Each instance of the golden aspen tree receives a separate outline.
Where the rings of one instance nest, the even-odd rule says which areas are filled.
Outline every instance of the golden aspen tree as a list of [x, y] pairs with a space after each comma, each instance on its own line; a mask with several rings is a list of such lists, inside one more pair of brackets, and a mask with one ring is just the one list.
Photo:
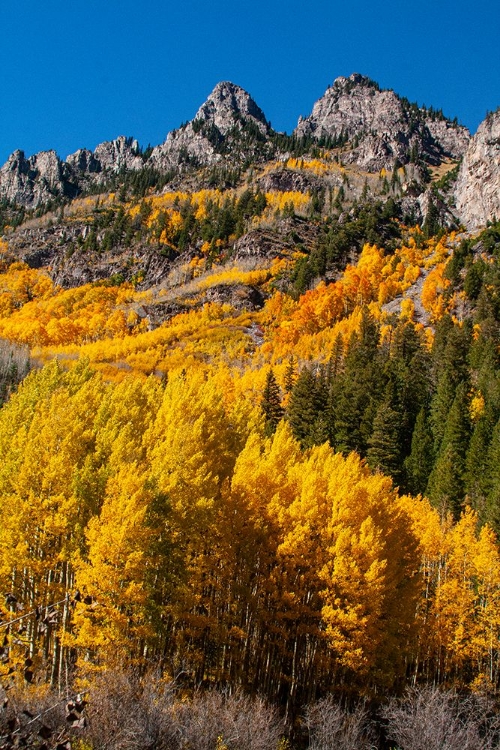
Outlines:
[[100, 514], [91, 519], [86, 530], [87, 553], [76, 561], [76, 584], [81, 594], [74, 616], [75, 634], [72, 644], [78, 648], [82, 656], [80, 663], [81, 669], [94, 668], [107, 669], [128, 663], [139, 663], [147, 654], [148, 647], [152, 650], [156, 633], [151, 619], [149, 584], [152, 576], [161, 576], [169, 562], [158, 554], [157, 539], [166, 531], [156, 519], [152, 522], [151, 509], [156, 499], [143, 467], [133, 462], [123, 466], [108, 480], [105, 497]]
[[[12, 400], [12, 410], [24, 418], [13, 437], [11, 451], [7, 450], [2, 479], [2, 531], [0, 535], [0, 574], [7, 589], [25, 609], [46, 608], [65, 600], [58, 619], [59, 630], [51, 619], [40, 632], [36, 619], [29, 620], [26, 635], [26, 645], [34, 656], [41, 647], [44, 665], [48, 667], [50, 658], [51, 682], [59, 682], [65, 656], [58, 634], [68, 626], [68, 595], [74, 583], [72, 562], [74, 555], [83, 544], [83, 530], [93, 511], [83, 504], [74, 486], [75, 474], [93, 448], [94, 441], [93, 418], [102, 396], [102, 383], [83, 364], [70, 374], [62, 374], [54, 364], [43, 373], [30, 376], [27, 383]], [[10, 402], [1, 417], [8, 421]], [[37, 401], [29, 405], [29, 393]], [[25, 407], [21, 412], [19, 401]]]
[[217, 593], [219, 586], [217, 579], [222, 566], [218, 549], [220, 511], [222, 500], [222, 488], [229, 479], [241, 444], [242, 435], [248, 428], [229, 419], [229, 414], [225, 409], [223, 396], [212, 378], [206, 379], [202, 372], [194, 371], [189, 374], [182, 372], [169, 378], [163, 394], [163, 400], [151, 428], [145, 433], [144, 442], [149, 446], [148, 457], [151, 468], [151, 476], [160, 492], [168, 496], [171, 508], [169, 522], [175, 544], [183, 559], [184, 578], [171, 605], [171, 615], [179, 624], [177, 628], [178, 642], [172, 645], [176, 653], [190, 654], [198, 675], [201, 680], [209, 666], [206, 662], [210, 649], [204, 646], [212, 641], [220, 645], [217, 620]]

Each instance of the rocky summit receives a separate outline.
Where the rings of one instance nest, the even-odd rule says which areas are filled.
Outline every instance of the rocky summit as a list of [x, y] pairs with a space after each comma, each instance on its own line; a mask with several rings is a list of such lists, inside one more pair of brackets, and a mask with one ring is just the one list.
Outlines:
[[369, 171], [392, 168], [395, 162], [404, 164], [421, 157], [431, 164], [439, 164], [445, 157], [460, 158], [466, 149], [470, 134], [467, 129], [449, 121], [440, 113], [413, 105], [390, 90], [381, 90], [375, 82], [357, 73], [347, 78], [339, 77], [314, 106], [310, 116], [300, 120], [295, 132], [298, 137], [326, 138], [345, 141], [354, 144], [345, 160]]
[[[193, 120], [168, 135], [164, 143], [154, 148], [148, 164], [159, 170], [175, 168], [182, 164], [211, 165], [229, 158], [232, 162], [251, 157], [253, 152], [251, 145], [255, 139], [265, 140], [271, 130], [263, 112], [248, 93], [243, 89], [229, 82], [222, 82], [216, 86], [206, 101], [198, 110]], [[245, 145], [245, 130], [247, 136]]]

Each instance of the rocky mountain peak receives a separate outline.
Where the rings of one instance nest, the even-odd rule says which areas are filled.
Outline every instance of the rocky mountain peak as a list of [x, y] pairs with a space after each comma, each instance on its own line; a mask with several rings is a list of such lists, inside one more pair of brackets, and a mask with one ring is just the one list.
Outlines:
[[270, 128], [264, 114], [250, 95], [242, 88], [230, 82], [225, 81], [217, 84], [205, 102], [199, 109], [194, 118], [194, 122], [209, 123], [215, 125], [222, 134], [226, 135], [238, 121], [253, 122], [264, 135]]
[[495, 113], [489, 114], [479, 127], [476, 134], [471, 140], [461, 165], [455, 187], [455, 203], [458, 216], [468, 229], [474, 229], [495, 218], [500, 219], [500, 108]]
[[143, 163], [139, 153], [139, 145], [137, 140], [129, 137], [121, 136], [111, 141], [104, 142], [98, 145], [94, 151], [94, 156], [100, 163], [102, 169], [113, 172], [117, 172], [124, 169], [136, 169], [141, 168]]
[[249, 94], [239, 86], [227, 81], [217, 84], [207, 99], [198, 110], [193, 120], [177, 130], [169, 133], [164, 143], [156, 147], [152, 153], [148, 164], [159, 170], [164, 170], [190, 164], [201, 166], [211, 165], [226, 161], [240, 162], [250, 157], [258, 158], [254, 147], [256, 138], [265, 141], [271, 130], [263, 112]]
[[338, 77], [315, 104], [309, 117], [300, 119], [295, 132], [296, 136], [347, 141], [351, 146], [344, 157], [346, 162], [355, 164], [368, 171], [375, 172], [383, 168], [392, 169], [396, 161], [402, 164], [408, 163], [413, 158], [420, 158], [432, 164], [438, 164], [446, 157], [459, 158], [466, 148], [469, 137], [468, 131], [443, 117], [433, 119], [425, 108], [420, 108], [399, 97], [393, 90], [382, 90], [374, 80], [355, 72], [350, 77]]

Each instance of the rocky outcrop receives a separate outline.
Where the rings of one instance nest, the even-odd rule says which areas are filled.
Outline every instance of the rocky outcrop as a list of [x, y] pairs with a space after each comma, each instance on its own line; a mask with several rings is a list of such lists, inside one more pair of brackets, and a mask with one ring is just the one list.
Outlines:
[[308, 192], [320, 182], [317, 179], [293, 170], [282, 168], [267, 173], [259, 182], [259, 187], [266, 192], [272, 191], [287, 192], [293, 191], [302, 192]]
[[90, 186], [102, 184], [112, 175], [124, 170], [142, 169], [143, 162], [137, 141], [121, 136], [114, 140], [99, 144], [93, 152], [86, 149], [81, 149], [70, 155], [64, 163], [53, 150], [40, 152], [28, 158], [19, 150], [14, 152], [0, 170], [0, 197], [9, 201], [29, 208], [33, 208], [57, 198], [73, 198]]
[[68, 156], [66, 162], [76, 175], [91, 175], [100, 173], [102, 170], [102, 166], [100, 162], [89, 149], [78, 149], [75, 153]]
[[24, 262], [33, 268], [46, 268], [54, 282], [65, 288], [69, 288], [119, 275], [124, 280], [130, 281], [138, 274], [142, 277], [144, 286], [149, 287], [159, 283], [165, 279], [172, 267], [172, 261], [162, 246], [145, 243], [137, 243], [132, 247], [122, 244], [106, 252], [86, 248], [84, 242], [90, 230], [89, 224], [85, 222], [71, 221], [59, 225], [21, 228], [10, 234], [8, 239], [9, 253], [13, 258]]
[[442, 150], [443, 156], [459, 160], [464, 154], [470, 141], [470, 134], [468, 129], [446, 119], [442, 119], [437, 117], [432, 118], [427, 116], [425, 119], [425, 124], [432, 137]]
[[320, 231], [317, 226], [297, 217], [278, 220], [273, 229], [257, 229], [251, 230], [236, 241], [233, 248], [233, 255], [236, 259], [255, 258], [264, 258], [268, 259], [288, 255], [300, 247], [309, 251], [313, 248], [319, 236]]
[[[41, 152], [29, 158], [17, 150], [0, 170], [0, 197], [29, 208], [47, 203], [54, 198], [68, 198], [106, 184], [113, 175], [146, 167], [164, 174], [174, 170], [182, 177], [189, 168], [218, 166], [234, 168], [250, 162], [258, 164], [277, 156], [285, 157], [293, 142], [273, 132], [263, 112], [244, 89], [229, 82], [218, 83], [192, 121], [168, 134], [164, 143], [154, 148], [146, 161], [136, 140], [122, 136], [100, 144], [92, 151], [81, 148], [62, 162], [54, 151]], [[446, 158], [459, 159], [463, 153], [469, 140], [468, 131], [434, 111], [412, 105], [389, 90], [381, 90], [376, 83], [357, 73], [347, 78], [339, 77], [315, 105], [310, 116], [300, 120], [294, 135], [314, 140], [329, 139], [342, 147], [341, 159], [347, 164], [357, 165], [363, 170], [376, 173], [383, 168], [392, 170], [396, 162], [400, 164], [421, 160], [436, 165]], [[268, 190], [309, 190], [315, 181], [290, 171], [273, 171], [266, 177]]]
[[72, 180], [70, 170], [63, 164], [54, 151], [43, 151], [27, 159], [23, 151], [17, 150], [9, 158], [6, 163], [0, 170], [0, 198], [28, 207], [33, 207], [59, 196], [72, 197], [76, 194], [77, 187]]
[[[81, 149], [67, 157], [66, 163], [78, 178], [84, 177], [89, 178], [93, 177], [95, 182], [101, 181], [111, 174], [115, 174], [124, 170], [134, 170], [141, 169], [144, 163], [140, 153], [140, 148], [136, 139], [120, 136], [114, 140], [101, 143], [92, 152], [87, 149]], [[100, 179], [96, 175], [101, 175]]]
[[194, 123], [200, 123], [214, 125], [222, 135], [227, 135], [235, 127], [240, 127], [245, 124], [252, 123], [264, 136], [268, 133], [270, 128], [263, 112], [248, 93], [240, 87], [230, 82], [220, 82], [214, 89], [206, 101], [199, 109], [194, 118]]
[[300, 120], [295, 132], [297, 137], [327, 138], [342, 142], [346, 141], [350, 146], [343, 157], [346, 163], [356, 164], [361, 168], [371, 172], [392, 168], [395, 162], [406, 164], [413, 158], [421, 158], [432, 164], [438, 164], [446, 157], [458, 158], [464, 152], [469, 136], [467, 130], [441, 117], [432, 116], [428, 110], [410, 104], [390, 90], [381, 90], [376, 83], [358, 74], [353, 74], [349, 78], [339, 77], [314, 106], [310, 116]]
[[264, 114], [249, 94], [240, 87], [228, 82], [222, 82], [216, 86], [206, 101], [198, 110], [193, 120], [181, 128], [169, 133], [164, 143], [154, 148], [148, 163], [157, 169], [164, 170], [187, 164], [193, 164], [202, 166], [211, 165], [229, 160], [236, 161], [256, 155], [255, 142], [260, 141], [263, 145], [271, 129]]
[[455, 187], [455, 204], [458, 217], [470, 231], [484, 225], [488, 221], [500, 217], [500, 109], [491, 114], [481, 123], [476, 134], [472, 139], [466, 152], [460, 168]]
[[100, 163], [102, 171], [115, 173], [124, 170], [136, 170], [142, 168], [143, 162], [140, 153], [139, 145], [137, 140], [120, 135], [117, 139], [99, 144], [94, 151], [94, 157]]
[[208, 166], [219, 163], [241, 163], [250, 157], [255, 160], [269, 157], [272, 151], [268, 136], [271, 130], [263, 112], [247, 92], [232, 83], [224, 82], [218, 84], [190, 123], [168, 134], [164, 143], [154, 148], [148, 160], [144, 161], [137, 141], [123, 136], [100, 144], [92, 151], [81, 148], [62, 162], [54, 151], [42, 152], [27, 159], [22, 151], [14, 152], [0, 171], [0, 197], [29, 208], [38, 206], [58, 197], [73, 197], [85, 190], [105, 184], [110, 177], [124, 171], [139, 170], [147, 166], [163, 172], [188, 166]]

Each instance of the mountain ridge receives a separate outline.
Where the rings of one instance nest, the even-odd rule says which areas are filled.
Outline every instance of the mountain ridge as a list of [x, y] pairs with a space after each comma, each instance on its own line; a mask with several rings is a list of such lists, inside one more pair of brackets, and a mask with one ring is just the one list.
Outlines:
[[[288, 144], [277, 145], [276, 135], [263, 112], [248, 92], [231, 82], [224, 81], [217, 84], [191, 121], [167, 134], [163, 143], [155, 145], [145, 159], [136, 140], [123, 136], [99, 144], [94, 150], [79, 149], [62, 161], [54, 151], [40, 152], [26, 159], [22, 151], [15, 151], [0, 170], [0, 197], [33, 208], [56, 196], [70, 198], [104, 182], [106, 178], [123, 170], [138, 171], [145, 167], [165, 172], [173, 168], [213, 165], [225, 161], [236, 163], [255, 156], [255, 142], [259, 141], [264, 158], [286, 153]], [[468, 131], [443, 117], [438, 125], [419, 121], [417, 129], [426, 131], [419, 139], [408, 133], [410, 124], [404, 121], [404, 100], [392, 91], [380, 89], [376, 83], [359, 74], [352, 74], [349, 78], [339, 77], [314, 105], [310, 116], [301, 119], [291, 137], [300, 140], [310, 137], [311, 141], [353, 139], [363, 140], [346, 158], [348, 162], [373, 170], [392, 167], [395, 161], [407, 164], [414, 157], [421, 156], [435, 163], [447, 155], [457, 158], [464, 150]], [[333, 98], [335, 104], [343, 109], [340, 119], [325, 111], [325, 105]], [[410, 105], [417, 121], [426, 110]], [[377, 112], [371, 111], [373, 98], [378, 101]], [[358, 118], [353, 117], [353, 109], [357, 109]], [[397, 117], [390, 115], [391, 106]], [[372, 133], [363, 133], [369, 126]], [[318, 112], [322, 121], [318, 123]]]

